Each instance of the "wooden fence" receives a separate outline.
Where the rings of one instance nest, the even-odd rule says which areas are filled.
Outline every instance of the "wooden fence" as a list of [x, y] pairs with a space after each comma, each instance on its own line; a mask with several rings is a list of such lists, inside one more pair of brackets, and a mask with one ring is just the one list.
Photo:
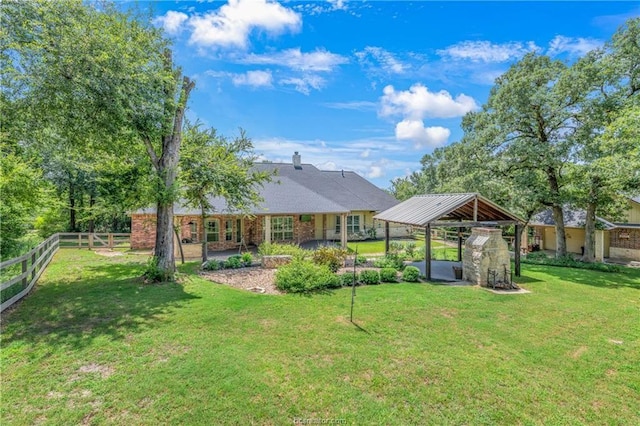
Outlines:
[[0, 262], [0, 313], [26, 295], [33, 287], [55, 253], [60, 248], [85, 248], [89, 249], [104, 248], [130, 248], [130, 234], [120, 233], [56, 233], [27, 253], [19, 257]]
[[7, 272], [11, 274], [11, 269], [15, 269], [17, 265], [21, 265], [21, 273], [9, 279], [0, 285], [0, 295], [2, 302], [0, 306], [0, 313], [22, 298], [31, 290], [42, 273], [59, 247], [59, 238], [58, 234], [54, 234], [35, 248], [24, 255], [0, 263], [0, 277], [4, 276]]

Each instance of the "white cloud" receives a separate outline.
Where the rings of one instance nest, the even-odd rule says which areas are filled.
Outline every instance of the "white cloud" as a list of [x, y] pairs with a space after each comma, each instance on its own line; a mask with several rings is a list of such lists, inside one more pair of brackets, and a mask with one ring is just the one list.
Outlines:
[[449, 118], [462, 116], [470, 111], [476, 110], [478, 106], [474, 99], [468, 95], [461, 94], [453, 98], [447, 91], [443, 90], [439, 92], [430, 92], [429, 89], [421, 84], [417, 83], [410, 87], [409, 91], [396, 91], [393, 86], [389, 85], [383, 89], [383, 95], [381, 99], [380, 115], [385, 116], [399, 115], [416, 120], [427, 117], [442, 118]]
[[319, 90], [324, 86], [325, 81], [322, 77], [315, 75], [306, 75], [308, 76], [297, 77], [293, 77], [280, 80], [280, 84], [294, 86], [295, 90], [308, 96], [312, 89]]
[[153, 21], [154, 24], [162, 26], [167, 34], [172, 35], [178, 34], [182, 31], [184, 22], [188, 20], [188, 15], [181, 12], [172, 11], [168, 11], [165, 15], [157, 17]]
[[279, 34], [286, 31], [298, 31], [301, 26], [301, 18], [298, 13], [275, 2], [268, 0], [229, 0], [227, 4], [214, 11], [199, 15], [192, 16], [188, 22], [193, 31], [190, 38], [190, 43], [202, 46], [215, 47], [230, 47], [247, 48], [249, 35], [256, 30], [271, 34]]
[[376, 165], [371, 165], [368, 172], [366, 173], [366, 177], [371, 179], [378, 178], [379, 178], [385, 175], [382, 166]]
[[396, 124], [395, 132], [397, 140], [406, 140], [413, 141], [416, 148], [429, 147], [435, 147], [444, 145], [447, 141], [451, 133], [449, 129], [439, 126], [429, 127], [425, 127], [422, 120], [408, 120], [406, 119]]
[[366, 149], [360, 153], [360, 157], [363, 158], [367, 158], [371, 155], [371, 151], [370, 149]]
[[248, 71], [243, 74], [234, 74], [232, 77], [232, 81], [234, 85], [238, 86], [245, 85], [255, 87], [268, 87], [272, 86], [273, 77], [271, 71], [267, 70], [267, 71], [256, 70], [254, 71]]
[[409, 67], [408, 65], [400, 61], [391, 53], [384, 49], [379, 47], [368, 46], [362, 51], [355, 52], [355, 55], [362, 65], [373, 67], [377, 66], [384, 72], [388, 74], [400, 74], [406, 71]]
[[250, 54], [241, 59], [240, 62], [250, 64], [259, 64], [280, 65], [288, 67], [292, 69], [302, 71], [325, 72], [332, 71], [336, 66], [347, 63], [349, 58], [320, 49], [315, 50], [314, 52], [306, 53], [301, 52], [300, 48], [296, 48], [273, 53], [261, 54]]
[[436, 51], [441, 56], [456, 60], [469, 60], [473, 62], [483, 62], [487, 63], [494, 62], [504, 62], [522, 57], [527, 53], [538, 49], [534, 42], [529, 42], [525, 44], [518, 42], [512, 42], [500, 44], [495, 44], [488, 41], [464, 41], [451, 46], [445, 49]]
[[575, 38], [558, 35], [549, 43], [548, 56], [554, 56], [563, 53], [567, 53], [572, 56], [582, 56], [590, 51], [601, 47], [604, 43], [600, 40], [589, 38]]
[[346, 10], [347, 8], [346, 3], [348, 3], [344, 0], [326, 0], [332, 5], [332, 9], [335, 10]]

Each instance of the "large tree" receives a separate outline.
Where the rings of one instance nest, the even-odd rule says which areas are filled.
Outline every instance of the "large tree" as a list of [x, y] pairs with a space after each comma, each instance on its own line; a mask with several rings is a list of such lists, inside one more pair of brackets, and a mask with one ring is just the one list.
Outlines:
[[2, 109], [15, 107], [28, 112], [31, 120], [23, 129], [28, 134], [30, 126], [51, 131], [65, 144], [73, 146], [85, 145], [89, 141], [99, 141], [95, 149], [132, 156], [145, 152], [153, 168], [156, 183], [157, 227], [155, 254], [163, 279], [173, 280], [175, 265], [173, 253], [173, 204], [176, 193], [176, 178], [181, 140], [182, 123], [188, 99], [194, 83], [173, 66], [169, 47], [161, 32], [144, 19], [120, 11], [108, 3], [101, 3], [99, 8], [79, 0], [70, 0], [54, 2], [39, 0], [15, 1], [4, 1], [1, 10], [6, 34], [2, 43], [2, 77], [6, 87]]
[[595, 262], [595, 243], [596, 215], [616, 218], [627, 205], [626, 197], [640, 186], [638, 174], [640, 167], [640, 139], [638, 135], [638, 116], [640, 109], [640, 17], [630, 20], [615, 33], [611, 41], [602, 48], [591, 52], [574, 64], [567, 72], [573, 81], [587, 81], [588, 95], [581, 104], [579, 118], [581, 126], [575, 137], [574, 163], [571, 170], [572, 196], [575, 204], [586, 210], [584, 252], [583, 261]]

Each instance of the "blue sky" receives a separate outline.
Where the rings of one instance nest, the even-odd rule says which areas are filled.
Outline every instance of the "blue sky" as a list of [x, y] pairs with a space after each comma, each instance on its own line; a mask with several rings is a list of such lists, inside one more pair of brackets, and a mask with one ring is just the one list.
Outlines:
[[188, 115], [230, 137], [238, 134], [238, 127], [246, 130], [261, 158], [276, 162], [290, 162], [293, 151], [299, 151], [303, 161], [326, 170], [354, 170], [382, 188], [389, 188], [391, 180], [419, 169], [421, 156], [461, 138], [460, 117], [485, 103], [495, 78], [526, 53], [535, 50], [568, 62], [605, 42], [626, 19], [640, 15], [640, 2], [498, 2], [320, 1], [316, 2], [252, 0], [230, 0], [226, 2], [188, 1], [160, 1], [136, 3], [152, 11], [155, 25], [162, 26], [174, 42], [174, 59], [196, 82]]

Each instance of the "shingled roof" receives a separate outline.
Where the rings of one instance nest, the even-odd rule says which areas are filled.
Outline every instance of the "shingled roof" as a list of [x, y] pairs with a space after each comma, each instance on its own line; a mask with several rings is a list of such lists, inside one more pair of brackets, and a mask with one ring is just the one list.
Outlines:
[[[566, 206], [563, 208], [564, 222], [564, 226], [568, 228], [584, 228], [586, 221], [586, 211], [582, 209], [577, 209]], [[553, 217], [552, 209], [548, 208], [532, 217], [528, 225], [537, 226], [555, 226], [555, 221]], [[600, 217], [596, 217], [596, 221], [601, 223], [605, 229], [613, 229], [616, 225]]]
[[[344, 171], [323, 171], [310, 164], [300, 164], [297, 168], [291, 163], [257, 163], [253, 166], [256, 170], [276, 172], [272, 182], [264, 184], [259, 190], [264, 201], [250, 209], [249, 214], [337, 214], [355, 211], [368, 211], [375, 212], [384, 210], [398, 203], [395, 198], [354, 172]], [[210, 197], [212, 211], [225, 214], [239, 213], [230, 209], [223, 197]], [[179, 215], [199, 215], [199, 210], [178, 203], [173, 212]], [[154, 213], [156, 208], [147, 208], [136, 213]]]

